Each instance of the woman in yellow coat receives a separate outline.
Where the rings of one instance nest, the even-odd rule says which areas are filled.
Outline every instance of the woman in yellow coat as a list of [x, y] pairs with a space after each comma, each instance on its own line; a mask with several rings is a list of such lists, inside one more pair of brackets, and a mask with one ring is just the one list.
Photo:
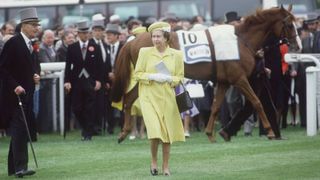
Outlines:
[[170, 175], [169, 166], [170, 144], [176, 141], [185, 141], [184, 133], [181, 119], [176, 102], [174, 89], [184, 77], [184, 68], [182, 52], [178, 50], [173, 49], [168, 46], [168, 42], [170, 37], [170, 24], [163, 22], [156, 22], [149, 26], [148, 31], [151, 32], [153, 47], [141, 48], [139, 54], [135, 70], [135, 77], [139, 84], [139, 97], [143, 118], [146, 126], [148, 137], [150, 140], [152, 161], [151, 159], [151, 175], [158, 175], [157, 158], [158, 145], [162, 142], [163, 160], [162, 169], [164, 175]]

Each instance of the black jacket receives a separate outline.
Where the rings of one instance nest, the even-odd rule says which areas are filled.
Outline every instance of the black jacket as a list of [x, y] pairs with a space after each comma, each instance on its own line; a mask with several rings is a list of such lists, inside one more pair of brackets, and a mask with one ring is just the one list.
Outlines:
[[[109, 78], [108, 74], [112, 71], [110, 55], [110, 51], [108, 50], [108, 46], [107, 44], [103, 42], [104, 50], [106, 54], [106, 60], [107, 61], [103, 62], [103, 69], [102, 67], [103, 75], [103, 82], [109, 82], [110, 84], [111, 80]], [[93, 39], [91, 39], [88, 41], [97, 45], [98, 48], [101, 45], [96, 44], [95, 40]], [[103, 53], [101, 51], [99, 52]], [[102, 53], [101, 55], [102, 58]]]
[[[19, 33], [7, 41], [4, 46], [2, 52], [0, 56], [0, 72], [1, 78], [3, 82], [2, 88], [0, 96], [0, 105], [3, 112], [0, 112], [3, 117], [4, 115], [12, 115], [13, 111], [18, 105], [17, 97], [14, 92], [15, 88], [20, 85], [25, 89], [26, 93], [26, 97], [32, 97], [34, 92], [35, 85], [34, 82], [33, 77], [35, 73], [40, 74], [40, 64], [36, 54], [34, 51], [31, 55], [21, 33]], [[7, 119], [8, 116], [5, 116], [7, 118], [3, 118]]]
[[103, 75], [102, 73], [103, 63], [101, 55], [100, 47], [99, 47], [94, 43], [89, 41], [87, 48], [87, 50], [85, 60], [83, 60], [80, 46], [80, 42], [76, 42], [68, 46], [68, 50], [67, 55], [65, 73], [65, 82], [76, 83], [79, 79], [79, 77], [78, 77], [84, 67], [90, 76], [89, 79], [91, 82], [98, 81], [103, 82]]

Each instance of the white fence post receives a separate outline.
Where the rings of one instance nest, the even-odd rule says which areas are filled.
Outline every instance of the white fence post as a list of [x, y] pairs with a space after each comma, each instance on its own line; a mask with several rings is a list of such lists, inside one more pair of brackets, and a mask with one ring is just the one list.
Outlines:
[[317, 76], [317, 72], [319, 72], [320, 70], [319, 68], [313, 67], [309, 67], [307, 68], [306, 69], [306, 80], [307, 88], [306, 86], [307, 102], [307, 113], [306, 118], [307, 116], [307, 124], [306, 122], [307, 130], [307, 136], [315, 136], [317, 133], [317, 101], [316, 103], [317, 98], [315, 98], [317, 93], [316, 94], [317, 89], [316, 80]]
[[316, 65], [316, 67], [308, 67], [306, 70], [306, 89], [307, 89], [306, 93], [307, 99], [306, 98], [307, 120], [307, 134], [308, 136], [312, 136], [316, 135], [317, 131], [317, 120], [320, 128], [320, 108], [320, 77], [319, 73], [320, 69], [320, 54], [295, 54], [287, 53], [285, 56], [285, 61], [289, 63], [294, 62], [314, 62]]
[[[41, 70], [44, 71], [54, 71], [54, 76], [59, 79], [59, 111], [60, 123], [59, 121], [60, 129], [60, 134], [63, 135], [64, 129], [64, 88], [63, 83], [64, 85], [64, 76], [65, 62], [53, 62], [51, 63], [41, 63]], [[55, 118], [53, 123], [54, 131], [57, 131], [56, 110], [54, 116]], [[55, 108], [56, 105], [55, 104], [53, 108]], [[56, 99], [52, 100], [55, 101], [56, 101]], [[55, 96], [54, 98], [56, 98]]]

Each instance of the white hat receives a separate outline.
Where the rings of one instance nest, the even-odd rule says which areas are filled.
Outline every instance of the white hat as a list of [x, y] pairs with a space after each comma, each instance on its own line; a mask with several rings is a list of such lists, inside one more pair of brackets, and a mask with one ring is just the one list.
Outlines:
[[106, 18], [100, 13], [96, 14], [92, 16], [92, 21], [100, 20], [104, 20]]
[[111, 16], [110, 15], [109, 20], [110, 22], [119, 21], [120, 21], [120, 16], [116, 14], [115, 14]]

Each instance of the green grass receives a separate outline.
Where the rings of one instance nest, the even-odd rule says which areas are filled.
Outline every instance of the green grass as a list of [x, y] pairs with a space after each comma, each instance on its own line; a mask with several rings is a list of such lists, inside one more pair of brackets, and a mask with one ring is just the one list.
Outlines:
[[[311, 137], [307, 137], [304, 129], [296, 127], [290, 127], [282, 132], [283, 136], [287, 137], [289, 140], [275, 141], [268, 140], [264, 137], [259, 137], [256, 128], [253, 137], [244, 137], [242, 132], [229, 143], [225, 142], [219, 137], [217, 137], [217, 143], [213, 144], [209, 143], [203, 132], [193, 132], [191, 137], [184, 143], [173, 143], [171, 150], [170, 167], [172, 176], [169, 179], [215, 179], [246, 180], [250, 179], [269, 180], [299, 180], [304, 179], [311, 180], [320, 179], [320, 136]], [[94, 137], [91, 142], [81, 142], [79, 132], [77, 131], [68, 134], [67, 139], [63, 140], [62, 137], [56, 134], [50, 134], [40, 135], [38, 142], [33, 144], [36, 152], [39, 166], [35, 175], [27, 178], [32, 179], [78, 179], [155, 179], [153, 178], [161, 179], [168, 178], [161, 175], [157, 177], [151, 177], [149, 170], [150, 166], [150, 160], [149, 141], [137, 139], [133, 141], [127, 140], [121, 144], [117, 144], [117, 137], [108, 135], [104, 136]], [[0, 138], [0, 179], [14, 179], [7, 176], [7, 158], [9, 138]], [[35, 169], [33, 158], [29, 149], [29, 168]], [[161, 151], [159, 151], [159, 160], [161, 160]], [[159, 167], [161, 167], [161, 161], [159, 161]]]

